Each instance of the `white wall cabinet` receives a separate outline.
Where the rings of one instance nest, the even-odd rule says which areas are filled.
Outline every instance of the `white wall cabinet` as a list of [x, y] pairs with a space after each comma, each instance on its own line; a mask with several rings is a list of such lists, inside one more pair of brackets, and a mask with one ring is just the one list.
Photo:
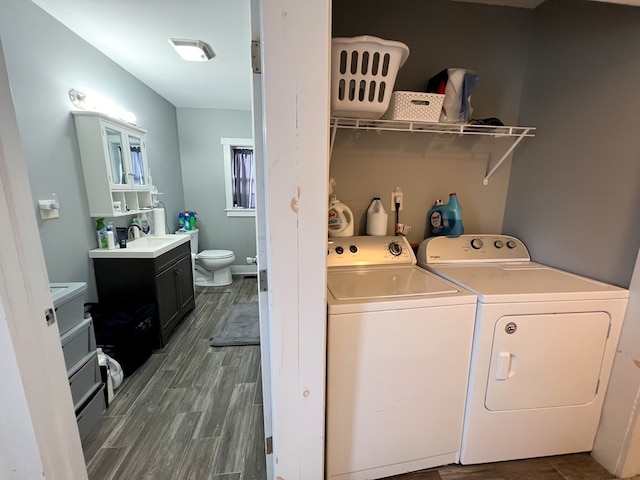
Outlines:
[[75, 123], [91, 217], [111, 217], [135, 214], [144, 209], [153, 207], [150, 178], [145, 145], [145, 130], [96, 112], [72, 111]]

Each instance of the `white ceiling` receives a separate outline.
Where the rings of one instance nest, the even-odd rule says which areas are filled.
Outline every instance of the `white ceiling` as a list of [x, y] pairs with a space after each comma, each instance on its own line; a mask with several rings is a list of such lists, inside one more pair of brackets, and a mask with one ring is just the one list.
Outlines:
[[[236, 109], [251, 110], [250, 11], [250, 0], [32, 0], [36, 4], [177, 107]], [[168, 41], [169, 38], [201, 40], [209, 44], [216, 56], [208, 62], [188, 62], [179, 57]]]

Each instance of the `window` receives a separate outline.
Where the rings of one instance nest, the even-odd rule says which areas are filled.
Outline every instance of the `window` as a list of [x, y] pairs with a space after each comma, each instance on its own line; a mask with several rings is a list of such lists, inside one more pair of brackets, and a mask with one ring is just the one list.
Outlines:
[[244, 138], [222, 138], [221, 142], [223, 147], [226, 191], [226, 216], [255, 216], [256, 184], [255, 159], [253, 153], [253, 140]]

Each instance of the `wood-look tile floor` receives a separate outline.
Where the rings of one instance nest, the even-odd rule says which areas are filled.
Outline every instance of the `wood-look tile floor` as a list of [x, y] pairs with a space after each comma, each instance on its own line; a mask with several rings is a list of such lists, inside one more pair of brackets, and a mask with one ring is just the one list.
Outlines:
[[265, 467], [262, 400], [259, 346], [225, 347], [210, 347], [209, 338], [222, 314], [236, 301], [248, 301], [257, 299], [256, 277], [235, 277], [233, 284], [227, 287], [196, 287], [196, 307], [181, 323], [164, 349], [154, 351], [146, 363], [124, 381], [113, 401], [96, 427], [82, 444], [90, 480], [262, 480], [266, 478]]

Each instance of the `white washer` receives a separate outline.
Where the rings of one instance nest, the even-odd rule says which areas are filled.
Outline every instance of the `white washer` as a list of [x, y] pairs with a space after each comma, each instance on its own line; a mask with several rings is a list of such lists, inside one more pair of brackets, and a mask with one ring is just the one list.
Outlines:
[[472, 464], [588, 451], [592, 448], [628, 298], [627, 290], [531, 262], [526, 246], [518, 239], [503, 235], [464, 235], [456, 238], [434, 237], [421, 242], [418, 251], [419, 265], [477, 294], [478, 302], [461, 451], [461, 463]]
[[475, 295], [416, 266], [415, 255], [405, 237], [370, 237], [331, 238], [328, 249], [327, 430], [326, 441], [327, 479], [374, 479], [458, 461], [476, 303]]

